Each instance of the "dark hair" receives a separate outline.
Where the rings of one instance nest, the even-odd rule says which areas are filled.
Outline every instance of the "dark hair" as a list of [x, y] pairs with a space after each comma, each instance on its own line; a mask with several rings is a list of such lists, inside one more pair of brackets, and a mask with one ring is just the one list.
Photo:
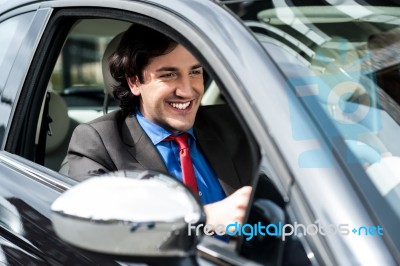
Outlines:
[[167, 54], [173, 50], [178, 45], [177, 42], [162, 33], [142, 25], [134, 24], [124, 33], [117, 49], [109, 58], [109, 62], [110, 72], [113, 78], [117, 81], [118, 85], [113, 87], [113, 94], [115, 99], [119, 102], [121, 107], [125, 114], [131, 113], [136, 107], [138, 103], [138, 97], [131, 93], [126, 77], [132, 77], [136, 76], [141, 83], [143, 82], [143, 70], [149, 63], [152, 58]]

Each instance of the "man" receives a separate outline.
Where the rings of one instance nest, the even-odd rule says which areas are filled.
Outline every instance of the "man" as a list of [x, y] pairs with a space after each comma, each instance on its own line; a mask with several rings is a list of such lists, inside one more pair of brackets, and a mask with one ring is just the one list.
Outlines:
[[[228, 109], [223, 106], [198, 109], [204, 92], [202, 67], [194, 56], [182, 46], [163, 34], [140, 25], [134, 24], [123, 35], [117, 51], [112, 54], [109, 60], [111, 74], [119, 85], [114, 88], [114, 97], [120, 102], [121, 110], [106, 115], [89, 123], [78, 126], [73, 134], [68, 153], [68, 159], [70, 167], [69, 176], [80, 178], [95, 174], [125, 169], [149, 169], [169, 173], [181, 180], [193, 190], [204, 204], [207, 217], [207, 223], [215, 225], [242, 222], [251, 191], [249, 186], [253, 164], [248, 143], [241, 129]], [[177, 140], [184, 138], [185, 144]], [[187, 157], [183, 154], [188, 150]]]

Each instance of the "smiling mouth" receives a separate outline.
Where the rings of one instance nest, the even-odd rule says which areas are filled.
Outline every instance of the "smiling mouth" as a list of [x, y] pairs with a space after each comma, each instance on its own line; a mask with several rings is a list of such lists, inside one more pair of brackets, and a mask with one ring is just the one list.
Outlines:
[[169, 103], [170, 106], [176, 109], [180, 110], [184, 110], [188, 109], [191, 104], [191, 101], [184, 103]]

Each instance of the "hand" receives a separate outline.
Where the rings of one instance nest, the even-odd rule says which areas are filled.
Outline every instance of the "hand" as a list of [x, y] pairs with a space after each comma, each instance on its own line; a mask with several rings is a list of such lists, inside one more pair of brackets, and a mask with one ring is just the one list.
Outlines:
[[242, 224], [246, 210], [250, 197], [252, 189], [249, 185], [241, 188], [223, 200], [210, 204], [204, 206], [207, 218], [207, 224], [211, 224], [215, 226], [221, 224], [226, 226], [227, 225], [236, 222]]

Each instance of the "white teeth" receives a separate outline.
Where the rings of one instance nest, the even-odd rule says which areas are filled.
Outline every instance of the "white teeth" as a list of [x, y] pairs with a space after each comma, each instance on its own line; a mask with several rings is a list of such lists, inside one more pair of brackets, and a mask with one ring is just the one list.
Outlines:
[[189, 107], [190, 103], [191, 102], [186, 102], [188, 103], [170, 103], [171, 106], [178, 109], [183, 110]]

